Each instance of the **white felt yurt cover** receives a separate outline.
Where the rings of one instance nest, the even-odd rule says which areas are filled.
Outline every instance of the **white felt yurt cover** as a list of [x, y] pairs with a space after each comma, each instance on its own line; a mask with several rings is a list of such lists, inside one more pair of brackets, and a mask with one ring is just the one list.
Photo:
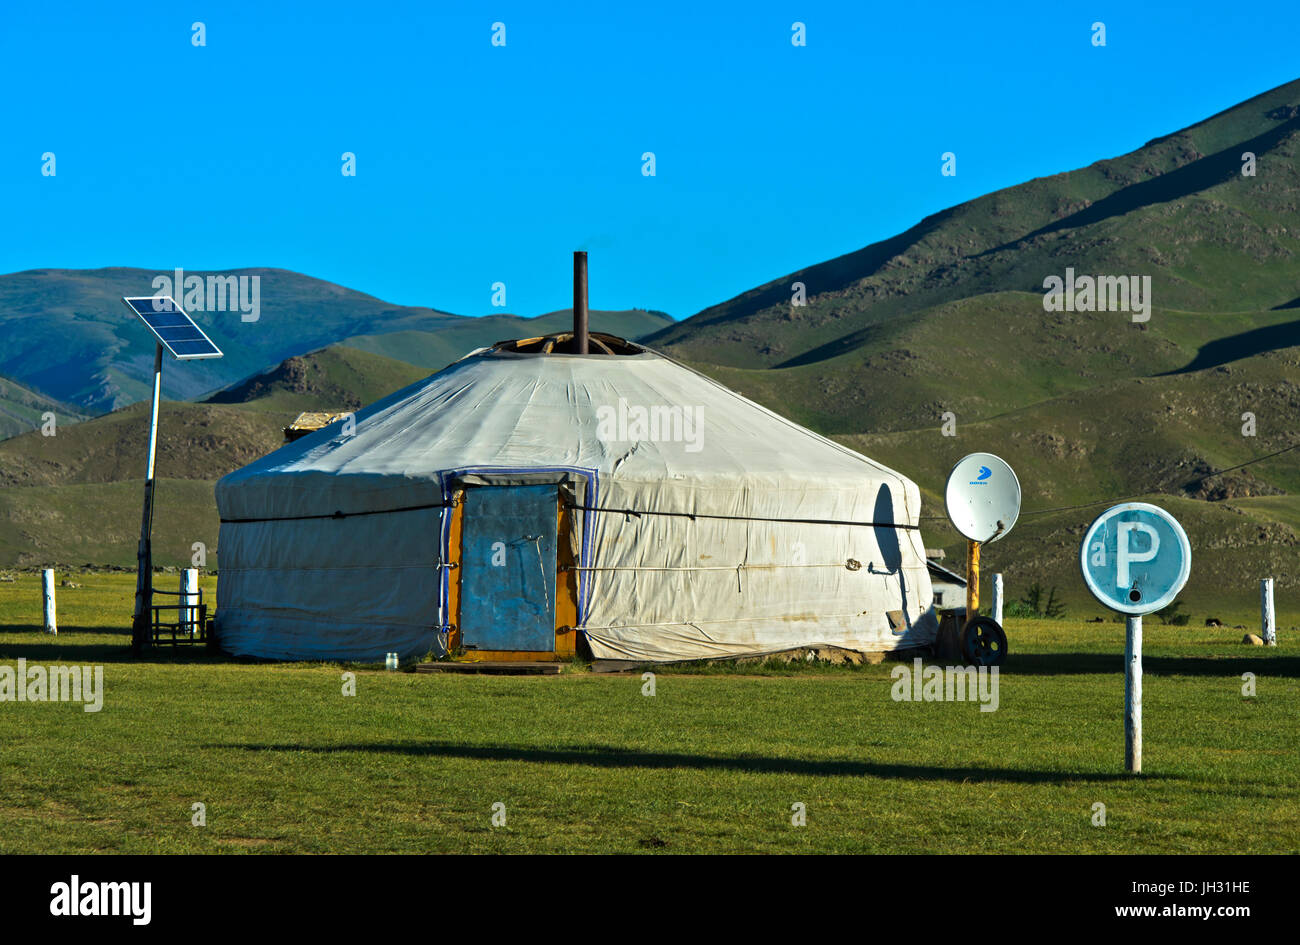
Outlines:
[[580, 561], [579, 624], [596, 658], [662, 661], [755, 654], [818, 644], [874, 652], [931, 643], [936, 633], [931, 587], [918, 524], [920, 493], [911, 480], [764, 408], [660, 354], [604, 355], [535, 354], [483, 349], [355, 414], [354, 429], [342, 420], [224, 477], [215, 488], [220, 515], [218, 629], [221, 646], [232, 653], [286, 659], [381, 659], [388, 651], [414, 657], [443, 647], [446, 624], [446, 501], [454, 485], [562, 481], [576, 508], [573, 542]]

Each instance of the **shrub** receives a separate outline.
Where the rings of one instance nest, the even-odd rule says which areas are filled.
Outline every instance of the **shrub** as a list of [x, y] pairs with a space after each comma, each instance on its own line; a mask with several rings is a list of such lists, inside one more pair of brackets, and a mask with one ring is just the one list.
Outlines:
[[1160, 619], [1162, 623], [1179, 626], [1188, 624], [1191, 615], [1182, 611], [1183, 604], [1181, 600], [1176, 599], [1164, 608], [1154, 612], [1154, 615]]
[[1004, 617], [1029, 618], [1035, 618], [1039, 616], [1038, 612], [1021, 600], [1011, 601], [1004, 605]]
[[1028, 587], [1025, 596], [1005, 610], [1004, 615], [1033, 618], [1061, 618], [1066, 614], [1066, 605], [1057, 598], [1057, 589], [1054, 584], [1047, 593], [1045, 602], [1042, 586], [1037, 581]]

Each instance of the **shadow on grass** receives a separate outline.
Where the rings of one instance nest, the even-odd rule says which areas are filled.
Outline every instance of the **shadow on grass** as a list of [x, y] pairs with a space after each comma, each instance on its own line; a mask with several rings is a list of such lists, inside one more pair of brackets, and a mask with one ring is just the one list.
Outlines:
[[[142, 656], [136, 657], [131, 652], [129, 631], [106, 631], [102, 628], [91, 628], [64, 626], [56, 637], [45, 636], [42, 628], [32, 643], [16, 643], [0, 641], [0, 664], [23, 658], [30, 664], [106, 663], [123, 663], [144, 666], [155, 665], [262, 665], [270, 667], [308, 668], [323, 667], [342, 670], [380, 671], [383, 667], [382, 662], [340, 661], [286, 661], [257, 657], [232, 655], [224, 652], [208, 650], [204, 642], [173, 646], [169, 643], [153, 647]], [[66, 641], [73, 634], [98, 635], [105, 642], [90, 644]], [[3, 627], [3, 632], [30, 630], [30, 626]]]
[[[1300, 676], [1300, 657], [1282, 656], [1236, 657], [1165, 657], [1144, 655], [1142, 662], [1145, 675], [1238, 677], [1246, 671], [1260, 676]], [[1009, 654], [1002, 672], [1008, 676], [1021, 675], [1055, 675], [1124, 674], [1124, 659], [1121, 653], [1106, 654], [1100, 653], [1015, 654]]]
[[[59, 635], [83, 634], [101, 636], [116, 636], [129, 643], [131, 632], [129, 628], [99, 626], [84, 626], [70, 625], [58, 622]], [[12, 624], [0, 626], [0, 632], [6, 633], [33, 633], [40, 637], [45, 637], [43, 625], [33, 624]]]
[[392, 743], [378, 742], [371, 744], [312, 745], [275, 744], [205, 745], [204, 748], [236, 748], [251, 752], [374, 753], [489, 761], [514, 761], [610, 768], [628, 768], [722, 770], [761, 774], [790, 774], [825, 777], [865, 777], [965, 783], [1004, 782], [1035, 784], [1059, 784], [1082, 781], [1121, 781], [1133, 778], [1120, 772], [1067, 772], [1013, 768], [946, 767], [865, 761], [800, 759], [745, 755], [727, 756], [639, 751], [604, 745], [534, 748], [499, 745], [474, 745], [445, 742]]
[[[144, 656], [134, 657], [131, 652], [131, 632], [115, 629], [62, 625], [57, 636], [46, 635], [42, 627], [17, 625], [3, 627], [3, 633], [34, 631], [33, 642], [0, 642], [0, 661], [25, 659], [30, 663], [136, 663], [141, 665], [163, 663], [225, 663], [238, 661], [223, 654], [210, 653], [203, 643], [176, 646], [166, 645], [154, 648]], [[90, 644], [66, 639], [75, 635], [96, 636], [97, 642]]]

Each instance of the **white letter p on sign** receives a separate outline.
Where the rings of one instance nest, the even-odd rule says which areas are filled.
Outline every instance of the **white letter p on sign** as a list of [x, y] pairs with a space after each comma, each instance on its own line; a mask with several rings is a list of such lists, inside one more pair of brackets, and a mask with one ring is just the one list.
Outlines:
[[[1159, 546], [1159, 538], [1155, 528], [1148, 524], [1137, 522], [1120, 522], [1117, 531], [1117, 588], [1127, 588], [1130, 584], [1130, 563], [1139, 563], [1152, 560], [1156, 556]], [[1149, 536], [1150, 544], [1149, 550], [1139, 553], [1134, 552], [1131, 547], [1131, 534], [1134, 530], [1142, 532]]]

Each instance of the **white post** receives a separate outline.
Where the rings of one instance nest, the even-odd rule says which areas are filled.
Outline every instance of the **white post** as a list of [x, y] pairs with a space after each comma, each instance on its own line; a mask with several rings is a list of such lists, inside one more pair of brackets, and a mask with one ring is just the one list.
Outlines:
[[1128, 772], [1141, 773], [1142, 749], [1142, 664], [1141, 658], [1142, 638], [1142, 615], [1127, 617], [1126, 649], [1125, 654], [1126, 667], [1125, 684], [1125, 762]]
[[180, 604], [187, 609], [182, 612], [182, 622], [189, 636], [193, 637], [198, 629], [198, 613], [197, 608], [199, 603], [198, 584], [198, 571], [194, 568], [181, 570], [180, 583]]
[[43, 574], [44, 628], [46, 633], [57, 635], [55, 584], [54, 581], [55, 573], [53, 569], [44, 569]]
[[1001, 573], [995, 573], [993, 576], [992, 601], [993, 619], [1001, 626], [1003, 623], [1003, 612], [1004, 592], [1003, 577]]
[[1265, 645], [1276, 646], [1276, 620], [1274, 602], [1274, 580], [1270, 578], [1260, 580], [1262, 637]]

